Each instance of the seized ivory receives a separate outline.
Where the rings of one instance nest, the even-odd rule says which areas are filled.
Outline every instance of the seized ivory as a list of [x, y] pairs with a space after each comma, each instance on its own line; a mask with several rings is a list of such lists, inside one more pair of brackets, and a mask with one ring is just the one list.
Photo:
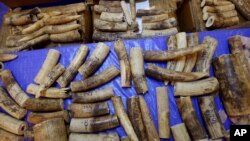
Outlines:
[[147, 136], [144, 124], [143, 125], [142, 114], [140, 108], [139, 102], [139, 98], [138, 96], [134, 96], [132, 97], [127, 99], [127, 103], [128, 113], [129, 118], [132, 124], [134, 129], [137, 136], [140, 141], [147, 141]]
[[42, 66], [35, 78], [34, 81], [35, 82], [38, 84], [41, 84], [44, 80], [45, 76], [50, 72], [57, 63], [60, 57], [60, 52], [56, 50], [52, 49], [50, 49]]
[[226, 18], [222, 18], [214, 16], [212, 16], [208, 18], [206, 23], [206, 27], [209, 28], [218, 28], [227, 27], [235, 25], [239, 23], [239, 17], [237, 16]]
[[172, 28], [159, 30], [143, 30], [142, 33], [142, 37], [146, 37], [161, 36], [166, 36], [173, 35], [177, 33], [178, 33], [178, 29], [175, 27]]
[[87, 55], [89, 50], [87, 46], [83, 45], [82, 44], [75, 55], [74, 59], [72, 60], [70, 64], [62, 75], [58, 78], [57, 83], [62, 87], [66, 87], [73, 79], [77, 73], [78, 70], [82, 64]]
[[139, 140], [135, 132], [131, 123], [127, 114], [125, 110], [125, 108], [122, 102], [122, 100], [120, 96], [114, 96], [116, 97], [112, 97], [111, 99], [114, 106], [115, 111], [118, 117], [120, 122], [124, 129], [127, 135], [131, 141], [139, 141]]
[[168, 91], [166, 87], [157, 87], [156, 90], [157, 105], [158, 113], [158, 119], [159, 133], [159, 137], [162, 138], [166, 139], [170, 138], [170, 134], [169, 119], [169, 113], [170, 115], [169, 108]]
[[207, 5], [210, 6], [222, 6], [231, 5], [232, 3], [232, 2], [225, 0], [202, 0], [201, 5], [201, 7], [203, 7]]
[[70, 132], [81, 132], [86, 133], [97, 132], [106, 130], [114, 128], [118, 126], [119, 126], [119, 121], [117, 116], [115, 115], [108, 115], [99, 117], [85, 118], [72, 118], [70, 124]]
[[94, 30], [93, 36], [93, 40], [96, 41], [112, 41], [116, 40], [120, 38], [125, 39], [134, 39], [141, 38], [141, 34], [140, 33], [130, 32], [132, 31], [122, 32], [103, 32], [96, 30]]
[[2, 82], [3, 82], [8, 92], [13, 99], [19, 106], [24, 107], [25, 107], [25, 105], [28, 99], [29, 99], [28, 95], [24, 92], [16, 81], [14, 77], [10, 71], [8, 70], [3, 70], [0, 75], [1, 75]]
[[25, 27], [22, 31], [22, 34], [29, 34], [40, 29], [41, 28], [45, 26], [44, 19], [40, 19], [42, 20], [37, 21], [31, 25], [26, 28]]
[[173, 135], [174, 140], [177, 141], [191, 141], [191, 139], [189, 135], [185, 125], [184, 123], [179, 123], [181, 124], [177, 124], [173, 126], [171, 126], [171, 130]]
[[85, 92], [72, 93], [72, 102], [77, 103], [93, 103], [107, 100], [109, 99], [113, 96], [114, 96], [113, 88], [111, 87], [106, 87], [108, 88], [93, 91]]
[[143, 58], [142, 49], [139, 47], [135, 47], [130, 49], [130, 60], [131, 70], [135, 87], [137, 94], [145, 94], [148, 90], [147, 81], [146, 83], [146, 78], [144, 70], [144, 62]]
[[[177, 49], [177, 43], [176, 36], [170, 36], [167, 42], [167, 46], [169, 51], [172, 51]], [[175, 60], [171, 60], [167, 62], [167, 65], [166, 69], [170, 70], [174, 70], [175, 69], [176, 61]], [[168, 85], [169, 81], [164, 81], [164, 84], [167, 85]]]
[[67, 137], [66, 128], [64, 121], [62, 118], [54, 118], [56, 119], [51, 119], [40, 123], [35, 125], [33, 128], [34, 130], [34, 140], [37, 141], [67, 141]]
[[24, 139], [30, 140], [34, 140], [34, 134], [33, 127], [28, 127], [24, 132]]
[[105, 59], [108, 55], [110, 50], [108, 46], [105, 44], [101, 42], [100, 43], [99, 42], [91, 55], [85, 62], [78, 70], [79, 73], [85, 78], [86, 78], [93, 74], [101, 65], [104, 61]]
[[152, 120], [149, 109], [148, 108], [147, 104], [143, 96], [139, 96], [139, 102], [142, 115], [143, 122], [146, 130], [147, 138], [148, 136], [148, 141], [160, 141], [160, 139], [156, 129]]
[[69, 136], [69, 141], [120, 141], [119, 137], [117, 133], [99, 134], [85, 134], [71, 133]]
[[129, 61], [127, 52], [124, 44], [122, 40], [120, 39], [119, 39], [114, 43], [115, 49], [115, 51], [118, 57], [120, 65], [121, 75], [121, 87], [130, 87], [131, 85], [131, 72], [130, 63]]
[[31, 112], [28, 116], [27, 120], [29, 123], [36, 124], [40, 123], [47, 120], [56, 118], [60, 118], [64, 119], [68, 124], [70, 120], [69, 117], [68, 111], [64, 110], [62, 111], [55, 112], [43, 113], [35, 113]]
[[250, 9], [249, 11], [250, 1], [248, 0], [231, 0], [231, 3], [232, 1], [235, 5], [237, 9], [246, 19], [250, 20]]
[[63, 100], [61, 99], [40, 99], [34, 98], [30, 98], [26, 101], [25, 106], [25, 108], [28, 110], [38, 112], [47, 112], [58, 111], [63, 110], [64, 106], [63, 104]]
[[166, 61], [179, 58], [184, 56], [199, 52], [205, 49], [206, 48], [206, 44], [202, 44], [198, 45], [192, 48], [188, 48], [172, 50], [162, 51], [144, 51], [144, 60], [147, 61]]
[[170, 18], [169, 14], [160, 14], [160, 15], [146, 16], [142, 16], [142, 21], [143, 25], [145, 23], [150, 23], [163, 21], [169, 19], [170, 19]]
[[107, 6], [114, 7], [121, 7], [121, 4], [119, 0], [113, 0], [115, 1], [111, 0], [100, 0], [99, 3], [99, 5]]
[[191, 99], [190, 97], [180, 97], [177, 101], [178, 104], [177, 104], [183, 120], [193, 140], [199, 140], [206, 139], [207, 137], [207, 135], [205, 129], [204, 129], [199, 121], [197, 116], [194, 110]]
[[111, 22], [98, 19], [95, 19], [94, 22], [94, 27], [101, 31], [107, 31], [118, 32], [127, 31], [128, 27], [128, 24], [125, 22]]
[[125, 19], [129, 26], [130, 25], [132, 24], [132, 17], [130, 12], [125, 1], [123, 0], [121, 1], [121, 5], [124, 15], [125, 15]]
[[[186, 61], [185, 66], [183, 71], [186, 72], [192, 72], [192, 71], [195, 66], [197, 60], [198, 54], [196, 53], [189, 55], [186, 57]], [[197, 33], [192, 33], [188, 36], [187, 37], [187, 42], [188, 48], [192, 48], [198, 45], [199, 43], [199, 34]]]
[[233, 10], [235, 9], [235, 5], [233, 4], [229, 4], [231, 5], [217, 6], [205, 6], [202, 11], [203, 13], [207, 12], [216, 13], [220, 13]]
[[0, 141], [23, 141], [24, 140], [23, 136], [16, 135], [1, 129], [0, 130]]
[[27, 123], [23, 122], [25, 121], [18, 120], [14, 118], [3, 113], [0, 113], [0, 128], [12, 133], [16, 134], [17, 135], [23, 135], [25, 130], [26, 130], [27, 126]]
[[103, 12], [118, 13], [122, 13], [123, 11], [121, 7], [111, 7], [108, 5], [102, 6], [104, 5], [94, 5], [94, 12], [98, 14], [101, 14]]
[[71, 86], [70, 84], [71, 90], [72, 92], [83, 91], [85, 91], [96, 87], [104, 84], [110, 81], [116, 77], [120, 73], [118, 69], [117, 69], [113, 66], [111, 66], [100, 73], [96, 75], [89, 77], [87, 79], [80, 81], [71, 82]]
[[250, 90], [249, 81], [246, 74], [245, 73], [242, 64], [239, 59], [239, 58], [234, 55], [224, 55], [217, 58], [213, 61], [213, 64], [215, 68], [215, 75], [218, 79], [220, 83], [221, 97], [226, 110], [229, 117], [241, 116], [248, 115], [250, 114], [250, 109], [248, 108], [250, 104], [249, 100], [250, 94], [249, 96]]
[[203, 72], [208, 73], [210, 72], [210, 68], [212, 60], [212, 58], [214, 54], [218, 44], [218, 41], [216, 39], [209, 36], [206, 36], [203, 41], [203, 44], [207, 44], [207, 47], [202, 51], [198, 54], [198, 56], [197, 60], [196, 65], [195, 67], [197, 72]]
[[175, 90], [174, 95], [177, 96], [196, 96], [203, 95], [216, 92], [219, 88], [219, 83], [217, 79], [213, 77], [212, 78], [208, 78], [200, 80], [189, 82], [176, 82], [175, 86]]
[[163, 14], [169, 13], [167, 11], [163, 10], [152, 9], [148, 10], [142, 9], [138, 9], [136, 15], [138, 17], [147, 16], [151, 16]]
[[78, 104], [74, 103], [69, 106], [69, 109], [71, 113], [71, 116], [74, 118], [84, 118], [100, 116], [105, 115], [109, 113], [109, 109], [108, 104], [107, 102], [97, 102], [99, 103], [82, 104]]
[[73, 21], [78, 20], [81, 18], [81, 15], [57, 15], [59, 16], [54, 16], [46, 18], [44, 22], [45, 22], [45, 25], [52, 25], [65, 24]]
[[71, 95], [69, 95], [67, 93], [68, 88], [59, 88], [53, 87], [47, 88], [43, 90], [41, 90], [41, 86], [34, 84], [29, 84], [27, 87], [26, 92], [33, 95], [36, 95], [39, 90], [40, 92], [40, 97], [53, 98], [60, 98], [65, 99], [63, 98], [67, 98]]
[[220, 13], [213, 13], [207, 12], [203, 13], [203, 20], [207, 20], [209, 17], [213, 16], [222, 18], [226, 18], [224, 19], [237, 16], [237, 11], [235, 10], [230, 10], [232, 11], [228, 11]]
[[124, 14], [122, 13], [114, 13], [106, 12], [102, 12], [100, 16], [100, 19], [104, 21], [115, 22], [122, 22], [124, 19]]
[[160, 80], [177, 81], [177, 82], [179, 81], [183, 82], [184, 81], [192, 81], [200, 79], [205, 77], [209, 77], [209, 73], [204, 72], [181, 72], [170, 70], [168, 70], [164, 68], [159, 67], [153, 64], [148, 64], [148, 66], [145, 71], [147, 76]]
[[135, 22], [136, 20], [136, 5], [135, 0], [129, 0], [130, 8], [132, 20], [133, 21]]
[[216, 139], [224, 137], [224, 135], [225, 131], [224, 126], [221, 121], [217, 110], [216, 109], [214, 100], [214, 96], [212, 95], [210, 96], [203, 96], [199, 98], [199, 102], [203, 118], [205, 122], [210, 135], [212, 139]]
[[36, 21], [37, 19], [38, 18], [34, 15], [31, 15], [27, 14], [29, 15], [16, 16], [8, 17], [4, 18], [4, 23], [8, 25], [19, 26], [26, 25]]
[[158, 30], [172, 28], [177, 26], [177, 22], [176, 18], [173, 17], [162, 21], [149, 23], [143, 23], [142, 25], [144, 30]]
[[73, 31], [64, 32], [66, 33], [51, 34], [50, 36], [50, 40], [53, 42], [59, 42], [63, 43], [72, 42], [80, 41], [81, 39], [81, 35], [79, 31], [80, 30], [71, 30]]
[[27, 111], [28, 110], [24, 109], [15, 103], [8, 95], [5, 90], [1, 87], [0, 88], [0, 107], [6, 112], [12, 116], [18, 119], [21, 119], [26, 115]]
[[17, 55], [13, 54], [0, 54], [0, 62], [4, 62], [13, 60], [17, 58]]

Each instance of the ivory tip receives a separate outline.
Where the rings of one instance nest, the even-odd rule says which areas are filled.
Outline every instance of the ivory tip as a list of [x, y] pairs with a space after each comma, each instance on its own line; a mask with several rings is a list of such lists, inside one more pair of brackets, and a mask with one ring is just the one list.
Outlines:
[[206, 24], [207, 29], [208, 28], [213, 26], [215, 20], [215, 16], [212, 16], [208, 18]]
[[17, 55], [13, 54], [0, 54], [0, 62], [4, 62], [13, 60], [17, 58]]

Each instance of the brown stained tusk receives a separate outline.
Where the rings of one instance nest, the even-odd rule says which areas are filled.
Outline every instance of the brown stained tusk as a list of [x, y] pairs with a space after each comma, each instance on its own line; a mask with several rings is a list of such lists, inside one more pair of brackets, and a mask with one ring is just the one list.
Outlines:
[[186, 128], [185, 124], [184, 123], [180, 123], [178, 124], [177, 124], [173, 126], [171, 126], [171, 130], [173, 135], [174, 140], [177, 141], [191, 141], [191, 139]]
[[75, 21], [72, 22], [68, 24], [60, 25], [54, 25], [46, 26], [45, 31], [45, 33], [50, 34], [56, 34], [63, 33], [74, 30], [82, 28], [81, 27], [81, 25], [76, 23], [75, 22]]
[[93, 36], [93, 40], [96, 41], [112, 41], [116, 40], [120, 38], [125, 39], [134, 39], [141, 38], [141, 34], [140, 33], [130, 32], [132, 31], [124, 32], [103, 32], [96, 30], [94, 30]]
[[142, 33], [142, 37], [146, 38], [144, 37], [162, 36], [168, 36], [173, 35], [177, 33], [178, 33], [178, 29], [175, 27], [172, 28], [159, 30], [143, 30]]
[[26, 14], [28, 15], [24, 15], [15, 17], [13, 16], [4, 18], [4, 23], [8, 25], [16, 26], [20, 26], [29, 24], [36, 21], [34, 21], [35, 19], [35, 15]]
[[160, 139], [154, 124], [151, 117], [150, 112], [148, 108], [147, 104], [143, 96], [139, 96], [139, 102], [142, 115], [143, 122], [146, 130], [147, 138], [148, 136], [148, 141], [160, 141]]
[[118, 126], [119, 126], [119, 121], [117, 116], [115, 115], [108, 115], [99, 117], [85, 118], [72, 118], [70, 124], [70, 132], [76, 133], [74, 132], [80, 133], [78, 132], [85, 133], [89, 133], [102, 131], [114, 128]]
[[200, 80], [189, 82], [176, 82], [175, 86], [175, 90], [174, 95], [177, 96], [196, 96], [203, 95], [216, 92], [219, 88], [219, 83], [217, 79], [213, 77], [212, 78], [208, 78]]
[[91, 55], [78, 70], [79, 73], [85, 78], [87, 78], [93, 74], [101, 65], [105, 60], [108, 55], [110, 51], [109, 47], [104, 43], [100, 42], [100, 44], [99, 42]]
[[250, 2], [247, 0], [240, 0], [242, 1], [235, 0], [231, 0], [232, 3], [234, 3], [237, 9], [246, 19], [250, 20], [250, 9], [249, 11]]
[[71, 82], [71, 86], [70, 84], [71, 90], [72, 92], [85, 91], [89, 90], [104, 84], [110, 81], [116, 77], [120, 72], [113, 66], [110, 67], [98, 74], [87, 78], [87, 79], [80, 81]]
[[144, 69], [144, 62], [143, 58], [142, 49], [139, 47], [135, 47], [130, 49], [130, 60], [131, 70], [133, 78], [133, 80], [137, 94], [145, 94], [148, 90], [148, 88], [145, 74]]
[[207, 20], [209, 17], [213, 16], [223, 18], [227, 19], [225, 18], [229, 18], [237, 16], [237, 11], [235, 10], [230, 10], [232, 11], [228, 11], [220, 13], [213, 13], [207, 12], [203, 13], [203, 20]]
[[129, 26], [130, 25], [131, 25], [133, 21], [132, 22], [132, 17], [130, 12], [125, 1], [123, 0], [121, 1], [121, 5], [124, 15], [125, 15], [125, 19]]
[[229, 4], [231, 5], [219, 6], [207, 6], [203, 7], [202, 13], [203, 11], [203, 13], [207, 12], [216, 13], [220, 13], [233, 10], [235, 9], [235, 5], [233, 4]]
[[75, 133], [71, 133], [69, 136], [69, 141], [120, 141], [119, 137], [117, 133], [110, 133], [102, 134], [104, 133], [100, 134], [83, 134]]
[[44, 19], [40, 19], [42, 20], [37, 21], [31, 25], [26, 28], [25, 27], [22, 31], [22, 34], [29, 34], [34, 32], [40, 29], [45, 26], [45, 24]]
[[128, 115], [130, 120], [132, 124], [134, 129], [137, 136], [140, 141], [147, 141], [147, 136], [144, 124], [143, 123], [141, 110], [140, 109], [139, 98], [138, 96], [134, 96], [127, 99], [127, 101]]
[[147, 61], [166, 61], [175, 59], [188, 55], [199, 52], [205, 49], [207, 45], [205, 44], [202, 44], [198, 45], [192, 48], [178, 49], [174, 50], [160, 51], [144, 51], [144, 60]]
[[62, 111], [55, 112], [43, 113], [37, 113], [31, 112], [28, 116], [27, 120], [29, 123], [36, 124], [40, 123], [44, 121], [56, 118], [61, 118], [65, 120], [65, 122], [69, 123], [70, 120], [69, 117], [68, 111], [64, 110]]
[[24, 42], [29, 41], [36, 38], [37, 37], [41, 36], [45, 34], [46, 34], [45, 31], [45, 27], [42, 28], [36, 31], [31, 34], [26, 35], [22, 38], [19, 40], [17, 41], [20, 42]]
[[142, 25], [144, 30], [158, 30], [172, 28], [177, 26], [177, 22], [176, 18], [173, 17], [162, 21], [149, 23], [143, 23]]
[[135, 22], [136, 20], [136, 4], [135, 0], [131, 0], [129, 1], [131, 14], [132, 20], [133, 21]]
[[3, 113], [0, 113], [0, 128], [12, 133], [16, 134], [17, 135], [23, 135], [25, 130], [26, 130], [27, 126], [27, 123], [23, 121], [19, 120], [16, 119]]
[[168, 91], [166, 87], [157, 87], [156, 89], [156, 93], [158, 114], [158, 121], [159, 133], [159, 137], [165, 139], [166, 139], [170, 138], [170, 134], [169, 119], [170, 118], [169, 115], [170, 114], [169, 109]]
[[105, 6], [116, 7], [121, 7], [120, 1], [110, 1], [104, 0], [100, 0], [99, 3], [99, 5]]
[[27, 111], [28, 110], [24, 109], [15, 103], [8, 95], [5, 90], [1, 87], [0, 88], [0, 107], [6, 112], [10, 115], [18, 119], [21, 119], [26, 115]]
[[197, 116], [194, 110], [191, 99], [190, 97], [181, 97], [177, 100], [177, 104], [183, 120], [193, 140], [199, 140], [206, 139], [207, 137], [207, 135], [205, 129], [204, 129], [199, 121]]
[[124, 19], [124, 14], [122, 13], [114, 13], [106, 12], [102, 12], [100, 16], [100, 20], [111, 22], [122, 22]]
[[157, 66], [153, 64], [148, 64], [148, 66], [145, 71], [147, 76], [160, 80], [177, 81], [182, 81], [180, 82], [188, 81], [192, 81], [200, 79], [205, 77], [209, 77], [209, 73], [204, 72], [181, 72], [170, 70], [165, 69]]
[[40, 92], [40, 97], [53, 98], [63, 98], [61, 99], [67, 98], [71, 95], [67, 94], [67, 90], [68, 92], [69, 88], [60, 88], [52, 87], [41, 90], [41, 86], [34, 84], [29, 84], [26, 89], [26, 92], [33, 95], [36, 95], [39, 90]]
[[66, 128], [64, 121], [62, 118], [57, 118], [53, 119], [47, 120], [38, 124], [37, 124], [33, 127], [34, 131], [34, 140], [37, 141], [67, 141], [67, 137]]
[[197, 72], [203, 72], [208, 73], [210, 72], [210, 68], [212, 60], [212, 58], [216, 50], [218, 45], [218, 41], [214, 38], [209, 36], [206, 36], [203, 41], [203, 44], [207, 44], [207, 47], [202, 51], [198, 53], [198, 57], [197, 60], [196, 65], [195, 67]]
[[45, 25], [53, 25], [64, 24], [72, 21], [79, 20], [81, 16], [82, 15], [61, 15], [57, 16], [54, 16], [46, 18], [44, 22], [45, 22]]
[[[177, 43], [176, 36], [170, 36], [167, 42], [167, 46], [169, 51], [172, 51], [177, 49]], [[166, 69], [170, 70], [174, 70], [175, 69], [176, 61], [175, 60], [171, 60], [167, 62], [167, 65]], [[164, 81], [164, 84], [167, 85], [168, 85], [169, 81]]]
[[63, 105], [64, 103], [62, 99], [41, 99], [33, 98], [29, 98], [25, 103], [25, 108], [28, 110], [35, 112], [48, 112], [59, 111], [64, 109]]
[[71, 116], [74, 118], [84, 118], [100, 116], [108, 114], [110, 110], [109, 111], [108, 103], [106, 102], [100, 102], [96, 103], [82, 104], [78, 104], [74, 103], [69, 106], [69, 109], [71, 113]]
[[106, 21], [99, 19], [95, 19], [94, 22], [94, 27], [101, 31], [107, 31], [116, 32], [120, 32], [127, 31], [128, 27], [128, 24], [125, 22], [112, 22]]
[[142, 21], [143, 25], [145, 23], [150, 23], [163, 21], [168, 19], [171, 18], [169, 14], [165, 13], [167, 14], [163, 14], [148, 16], [142, 16]]
[[114, 96], [116, 97], [112, 97], [111, 99], [114, 106], [114, 108], [119, 120], [125, 131], [127, 135], [131, 141], [139, 141], [139, 140], [135, 132], [130, 120], [129, 119], [129, 118], [125, 110], [125, 108], [122, 102], [122, 100], [120, 96]]
[[214, 69], [215, 67], [215, 75], [218, 79], [220, 83], [221, 97], [228, 115], [229, 117], [240, 116], [249, 115], [250, 113], [250, 109], [248, 108], [250, 104], [248, 100], [250, 91], [249, 81], [246, 74], [245, 73], [242, 64], [239, 59], [239, 58], [234, 55], [224, 55], [217, 58], [213, 61]]
[[232, 3], [232, 2], [224, 0], [202, 0], [201, 5], [201, 7], [208, 6], [222, 6], [231, 5]]
[[206, 27], [209, 28], [216, 28], [229, 27], [235, 25], [237, 25], [239, 22], [239, 17], [237, 16], [226, 18], [222, 18], [214, 16], [212, 16], [208, 18], [206, 23]]
[[29, 98], [27, 94], [24, 92], [16, 81], [14, 77], [10, 71], [8, 70], [5, 70], [1, 71], [1, 77], [2, 81], [4, 84], [8, 92], [13, 99], [19, 106], [24, 107], [26, 103], [26, 102]]
[[114, 43], [115, 49], [116, 55], [117, 55], [119, 60], [121, 73], [121, 87], [130, 87], [131, 85], [131, 70], [130, 63], [129, 61], [127, 52], [124, 44], [122, 40], [120, 39], [119, 39]]
[[136, 15], [138, 17], [147, 16], [151, 16], [163, 14], [167, 14], [168, 12], [169, 11], [161, 10], [154, 9], [148, 10], [142, 9], [138, 9]]
[[8, 132], [4, 130], [0, 129], [0, 136], [2, 141], [23, 141], [24, 140], [23, 136], [16, 135], [12, 133]]
[[82, 64], [87, 55], [89, 50], [87, 46], [83, 45], [82, 44], [75, 55], [74, 59], [72, 60], [70, 64], [62, 75], [58, 78], [57, 82], [57, 84], [58, 82], [61, 87], [66, 87], [73, 79], [77, 73], [78, 70]]
[[73, 42], [80, 41], [81, 39], [81, 35], [79, 31], [80, 30], [71, 30], [73, 31], [69, 31], [64, 33], [52, 34], [50, 34], [50, 40], [53, 42], [57, 42], [64, 43]]
[[212, 95], [210, 96], [203, 96], [199, 98], [199, 103], [201, 110], [203, 118], [206, 124], [206, 126], [212, 139], [216, 139], [224, 137], [224, 135], [225, 131], [224, 126], [221, 121], [219, 116], [218, 112], [215, 107], [214, 96]]
[[111, 98], [113, 96], [114, 96], [113, 88], [112, 87], [108, 87], [103, 89], [97, 90], [86, 92], [84, 92], [72, 93], [72, 102], [77, 103], [93, 103], [107, 100]]
[[60, 52], [56, 50], [52, 49], [50, 49], [42, 66], [35, 78], [34, 81], [35, 82], [39, 84], [41, 84], [44, 80], [45, 76], [50, 72], [57, 63], [60, 57]]
[[13, 60], [17, 58], [17, 55], [13, 54], [0, 54], [0, 62], [4, 62]]
[[[193, 68], [194, 68], [197, 61], [198, 54], [196, 53], [189, 55], [186, 57], [186, 61], [185, 66], [183, 70], [183, 72], [192, 72]], [[199, 43], [199, 33], [192, 33], [188, 36], [187, 37], [187, 42], [188, 48], [192, 48], [198, 45]]]
[[123, 11], [121, 7], [109, 7], [108, 5], [102, 6], [104, 5], [94, 5], [94, 12], [98, 14], [101, 14], [103, 12], [118, 13], [122, 13]]

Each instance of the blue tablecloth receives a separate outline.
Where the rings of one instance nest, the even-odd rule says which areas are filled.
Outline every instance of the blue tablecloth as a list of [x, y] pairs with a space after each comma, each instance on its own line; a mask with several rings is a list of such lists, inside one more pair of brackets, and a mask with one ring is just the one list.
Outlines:
[[[24, 91], [28, 85], [28, 84], [33, 83], [34, 78], [38, 72], [48, 52], [48, 49], [43, 49], [39, 50], [31, 51], [17, 53], [18, 57], [16, 60], [9, 62], [5, 63], [5, 68], [11, 70], [13, 74]], [[229, 30], [206, 32], [201, 32], [199, 38], [201, 43], [205, 35], [206, 36], [211, 36], [218, 39], [218, 46], [214, 56], [218, 56], [229, 53], [228, 38], [235, 35], [241, 35], [250, 37], [250, 29], [241, 29], [239, 30]], [[140, 47], [144, 50], [167, 50], [166, 42], [169, 37], [156, 37], [154, 38], [149, 38], [134, 40], [124, 40], [128, 54], [131, 47]], [[164, 83], [147, 77], [147, 82], [149, 87], [149, 91], [145, 96], [145, 98], [154, 121], [156, 127], [158, 128], [157, 121], [157, 116], [156, 93], [155, 88], [160, 86], [164, 86]], [[121, 95], [124, 105], [126, 105], [126, 99], [136, 94], [134, 87], [128, 88], [120, 88], [120, 75], [112, 81], [98, 88], [104, 88], [110, 86], [112, 86], [116, 95]], [[177, 108], [173, 92], [173, 87], [169, 85], [168, 87], [169, 93], [170, 115], [170, 126], [183, 122]], [[56, 48], [61, 54], [60, 63], [67, 67], [74, 56], [80, 45], [69, 45], [65, 47]], [[119, 68], [119, 63], [117, 59], [117, 56], [114, 50], [113, 42], [107, 42], [107, 44], [110, 48], [111, 52], [105, 61], [95, 74], [99, 73], [111, 65], [113, 65]], [[200, 121], [205, 128], [204, 123], [202, 118], [198, 102], [196, 97], [192, 98], [194, 108], [198, 116]], [[221, 101], [219, 97], [215, 97], [216, 107], [218, 111], [224, 109]], [[115, 129], [106, 132], [110, 132], [117, 131], [121, 137], [126, 134], [121, 126]], [[88, 44], [89, 50], [88, 58], [96, 46], [96, 44]], [[109, 102], [110, 112], [114, 114], [114, 109], [110, 100]], [[71, 102], [70, 98], [65, 101], [65, 110]], [[231, 123], [228, 119], [225, 123], [225, 128], [228, 129]], [[161, 67], [165, 67], [167, 65], [164, 63], [155, 63]], [[81, 76], [78, 74], [74, 80], [82, 80]], [[211, 68], [211, 76], [213, 76], [213, 68]], [[145, 63], [145, 67], [148, 65]]]

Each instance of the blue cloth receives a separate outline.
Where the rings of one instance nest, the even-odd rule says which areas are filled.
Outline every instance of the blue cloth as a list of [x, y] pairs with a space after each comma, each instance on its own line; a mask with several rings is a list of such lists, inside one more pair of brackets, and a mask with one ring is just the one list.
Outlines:
[[[5, 68], [11, 70], [17, 81], [24, 91], [28, 85], [28, 84], [33, 83], [33, 80], [38, 72], [48, 52], [48, 49], [42, 49], [40, 50], [31, 51], [16, 53], [19, 57], [15, 60], [10, 62], [5, 63]], [[250, 37], [250, 29], [242, 29], [238, 30], [225, 30], [206, 32], [200, 32], [199, 38], [201, 43], [205, 36], [210, 36], [218, 39], [218, 46], [214, 56], [218, 56], [229, 53], [228, 38], [235, 35], [241, 35]], [[128, 40], [124, 41], [126, 46], [128, 54], [131, 47], [141, 47], [145, 50], [167, 50], [166, 43], [168, 37], [156, 37], [154, 38], [149, 38], [134, 40]], [[147, 77], [147, 82], [149, 89], [148, 93], [144, 96], [145, 98], [155, 125], [158, 130], [156, 95], [155, 87], [164, 86], [164, 83]], [[133, 86], [130, 88], [120, 88], [120, 75], [112, 81], [96, 89], [104, 88], [109, 86], [113, 87], [115, 94], [121, 96], [124, 104], [126, 107], [126, 99], [137, 94]], [[60, 63], [67, 67], [70, 63], [77, 51], [80, 46], [78, 43], [74, 45], [69, 45], [62, 47], [56, 48], [61, 54]], [[176, 104], [173, 92], [173, 86], [168, 86], [169, 93], [170, 119], [170, 125], [172, 126], [182, 122], [182, 120], [177, 107]], [[114, 50], [113, 42], [107, 42], [107, 44], [110, 48], [111, 52], [105, 61], [95, 74], [99, 73], [108, 67], [113, 65], [119, 69], [119, 62], [116, 54]], [[192, 99], [195, 110], [201, 122], [204, 127], [204, 122], [202, 118], [198, 102], [196, 97], [193, 97]], [[224, 109], [221, 101], [219, 97], [215, 97], [216, 107], [218, 111]], [[110, 132], [117, 131], [121, 137], [126, 134], [121, 126], [115, 129], [106, 132]], [[88, 58], [96, 46], [96, 44], [88, 44], [89, 50]], [[67, 109], [69, 104], [71, 103], [71, 99], [67, 99], [65, 102], [65, 109]], [[109, 101], [110, 112], [115, 113], [113, 106], [111, 101]], [[225, 124], [226, 129], [228, 129], [231, 123], [228, 119]], [[155, 63], [161, 67], [166, 67], [166, 63]], [[74, 80], [82, 80], [81, 76], [78, 74]], [[211, 69], [211, 76], [213, 76], [213, 66]], [[148, 65], [145, 63], [145, 67]], [[171, 136], [171, 141], [173, 140]]]

